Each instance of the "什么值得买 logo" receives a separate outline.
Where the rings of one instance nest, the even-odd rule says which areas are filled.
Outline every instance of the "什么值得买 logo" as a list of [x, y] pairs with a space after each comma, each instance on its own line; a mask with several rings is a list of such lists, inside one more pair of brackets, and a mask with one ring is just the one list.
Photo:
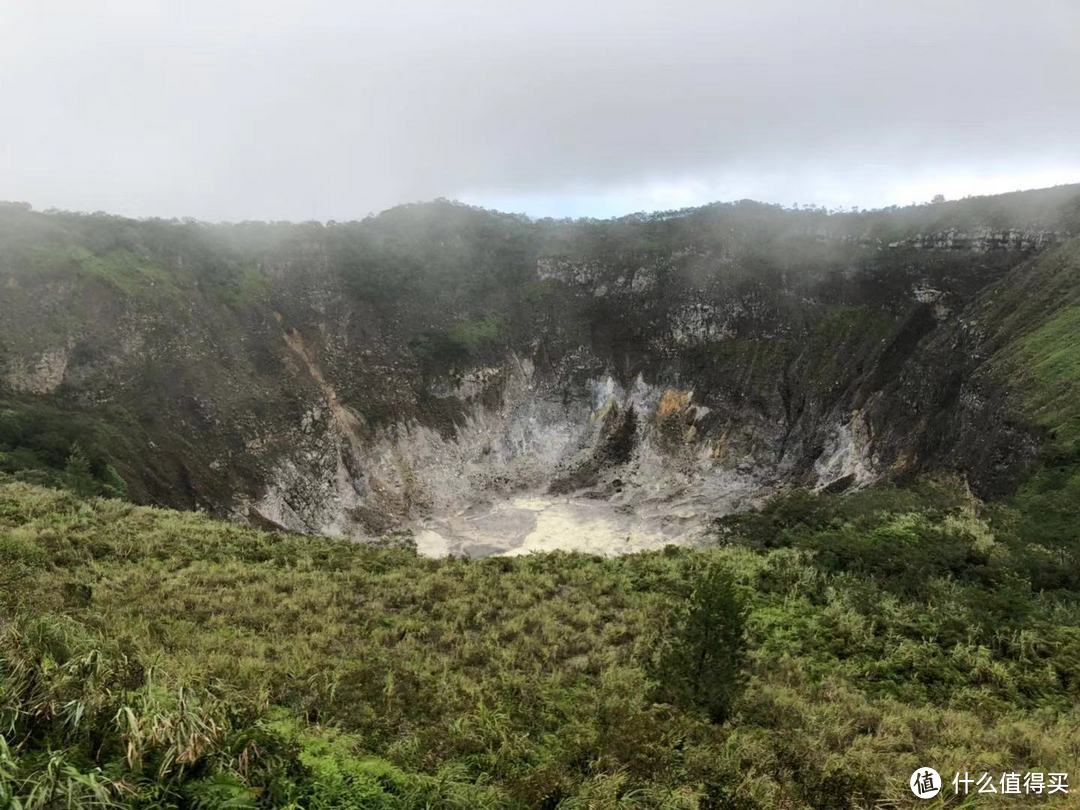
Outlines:
[[940, 775], [935, 769], [927, 767], [920, 767], [915, 770], [910, 777], [909, 784], [912, 793], [919, 798], [926, 799], [935, 797], [941, 792], [942, 784]]

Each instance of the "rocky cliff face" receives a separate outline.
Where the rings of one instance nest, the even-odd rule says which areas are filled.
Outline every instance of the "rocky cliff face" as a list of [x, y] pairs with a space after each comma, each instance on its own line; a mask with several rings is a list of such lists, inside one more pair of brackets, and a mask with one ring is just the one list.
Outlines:
[[1039, 431], [1021, 421], [1002, 381], [982, 367], [994, 348], [985, 299], [997, 286], [1011, 284], [1080, 229], [1080, 187], [870, 213], [831, 215], [745, 203], [603, 222], [537, 222], [445, 203], [400, 208], [359, 223], [219, 226], [33, 212], [10, 206], [0, 214], [0, 384], [8, 413], [45, 406], [101, 424], [102, 435], [121, 435], [106, 451], [134, 497], [302, 531], [369, 537], [411, 527], [433, 552], [525, 550], [547, 542], [535, 526], [566, 530], [538, 500], [571, 510], [579, 528], [607, 509], [597, 550], [618, 550], [691, 537], [712, 516], [743, 508], [786, 486], [846, 488], [932, 469], [959, 470], [985, 496], [1008, 492], [1039, 447]]

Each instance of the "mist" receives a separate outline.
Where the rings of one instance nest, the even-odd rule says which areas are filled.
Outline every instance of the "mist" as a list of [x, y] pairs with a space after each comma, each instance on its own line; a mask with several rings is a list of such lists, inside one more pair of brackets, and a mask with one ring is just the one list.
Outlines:
[[1070, 2], [906, 2], [902, 4], [760, 2], [446, 3], [245, 2], [230, 3], [6, 3], [0, 11], [0, 198], [30, 201], [34, 206], [209, 219], [353, 219], [400, 203], [443, 197], [540, 216], [603, 216], [749, 197], [771, 202], [869, 207], [1080, 181], [1080, 6]]

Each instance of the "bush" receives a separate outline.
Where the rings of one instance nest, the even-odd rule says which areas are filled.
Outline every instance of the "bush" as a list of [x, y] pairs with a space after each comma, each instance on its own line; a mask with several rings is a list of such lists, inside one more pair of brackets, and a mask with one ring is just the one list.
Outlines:
[[0, 473], [7, 473], [21, 480], [45, 486], [68, 489], [81, 496], [127, 497], [126, 484], [112, 464], [113, 459], [107, 448], [112, 440], [94, 420], [42, 407], [12, 406], [0, 401]]
[[[1080, 717], [1080, 607], [1074, 591], [1037, 592], [1025, 576], [1034, 550], [1014, 533], [1023, 514], [988, 522], [964, 494], [937, 489], [871, 491], [791, 499], [763, 511], [775, 524], [779, 548], [759, 552], [733, 529], [722, 548], [676, 548], [606, 559], [562, 552], [509, 558], [428, 560], [404, 550], [254, 530], [198, 515], [147, 508], [8, 481], [0, 489], [0, 808], [43, 806], [153, 807], [408, 808], [644, 807], [755, 808], [867, 807], [906, 793], [906, 774], [928, 762], [942, 771], [1080, 767], [1072, 740]], [[1048, 539], [1036, 562], [1048, 569], [1061, 548]]]
[[699, 577], [686, 607], [677, 617], [669, 640], [662, 652], [656, 675], [664, 692], [679, 707], [703, 711], [715, 724], [725, 720], [744, 683], [743, 670], [745, 651], [745, 606], [727, 569], [713, 564]]

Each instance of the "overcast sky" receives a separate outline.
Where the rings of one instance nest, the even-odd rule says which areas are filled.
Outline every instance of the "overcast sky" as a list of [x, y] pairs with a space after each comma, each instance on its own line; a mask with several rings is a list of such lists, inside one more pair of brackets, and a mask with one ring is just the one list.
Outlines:
[[635, 0], [292, 2], [237, 0], [102, 1], [0, 0], [0, 199], [26, 200], [35, 206], [209, 219], [354, 219], [399, 203], [443, 197], [537, 215], [609, 215], [749, 197], [773, 202], [867, 207], [1080, 181], [1080, 2], [1076, 0], [940, 0], [639, 2]]

